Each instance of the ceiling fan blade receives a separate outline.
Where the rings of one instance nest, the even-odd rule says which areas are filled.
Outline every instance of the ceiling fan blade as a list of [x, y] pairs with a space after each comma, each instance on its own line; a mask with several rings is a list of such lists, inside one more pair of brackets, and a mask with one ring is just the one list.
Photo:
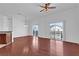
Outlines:
[[57, 7], [55, 7], [48, 7], [48, 9], [53, 9]]
[[45, 6], [41, 6], [39, 7], [45, 8]]
[[40, 12], [44, 11], [46, 9], [42, 9]]

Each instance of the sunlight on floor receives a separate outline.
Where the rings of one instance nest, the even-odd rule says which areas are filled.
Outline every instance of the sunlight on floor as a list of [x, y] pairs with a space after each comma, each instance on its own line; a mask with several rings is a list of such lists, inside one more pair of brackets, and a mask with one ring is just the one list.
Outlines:
[[56, 41], [54, 40], [50, 40], [50, 55], [56, 55]]
[[33, 48], [38, 49], [38, 37], [35, 37], [34, 35], [32, 43], [33, 47]]
[[56, 53], [57, 55], [61, 55], [62, 57], [63, 53], [63, 42], [61, 41], [56, 41]]

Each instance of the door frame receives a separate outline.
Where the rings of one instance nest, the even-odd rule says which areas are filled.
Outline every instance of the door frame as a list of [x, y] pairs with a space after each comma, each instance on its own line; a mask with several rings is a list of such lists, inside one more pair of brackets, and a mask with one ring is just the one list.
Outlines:
[[49, 28], [50, 30], [50, 25], [51, 23], [55, 23], [62, 22], [63, 24], [63, 39], [60, 41], [65, 41], [66, 39], [66, 33], [65, 29], [66, 25], [65, 27], [65, 21], [63, 20], [59, 21], [56, 20], [52, 21], [47, 24], [49, 24]]

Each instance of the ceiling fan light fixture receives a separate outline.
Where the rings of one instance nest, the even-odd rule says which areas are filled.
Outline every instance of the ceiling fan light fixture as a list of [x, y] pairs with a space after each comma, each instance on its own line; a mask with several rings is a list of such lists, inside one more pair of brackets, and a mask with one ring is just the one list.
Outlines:
[[48, 12], [48, 9], [55, 9], [57, 7], [53, 6], [50, 7], [51, 3], [44, 3], [46, 4], [39, 6], [43, 9], [39, 12], [45, 11]]

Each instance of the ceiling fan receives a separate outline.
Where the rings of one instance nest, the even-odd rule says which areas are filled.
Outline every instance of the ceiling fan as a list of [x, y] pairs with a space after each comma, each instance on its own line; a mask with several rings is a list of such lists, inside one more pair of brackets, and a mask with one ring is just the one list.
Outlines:
[[57, 7], [54, 6], [50, 7], [51, 3], [45, 3], [44, 5], [41, 5], [39, 6], [43, 9], [39, 12], [46, 11], [48, 11], [48, 9], [55, 9]]

